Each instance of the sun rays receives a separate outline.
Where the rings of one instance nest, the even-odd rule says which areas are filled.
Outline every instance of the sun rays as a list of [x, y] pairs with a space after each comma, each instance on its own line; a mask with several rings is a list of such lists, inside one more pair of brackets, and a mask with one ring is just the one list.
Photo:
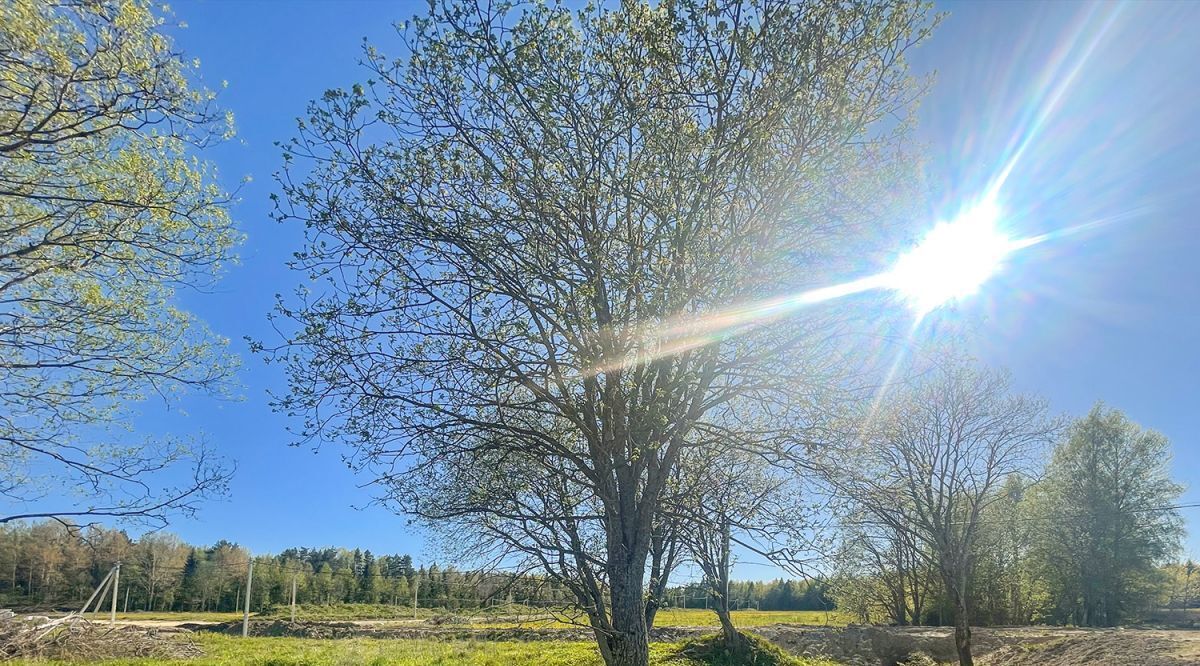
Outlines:
[[584, 373], [591, 376], [650, 362], [741, 335], [806, 309], [865, 292], [891, 292], [908, 304], [913, 318], [904, 343], [909, 346], [922, 323], [938, 308], [973, 296], [1022, 251], [1045, 242], [1060, 240], [1129, 217], [1132, 213], [1113, 214], [1082, 223], [1065, 225], [1039, 234], [1016, 236], [1014, 230], [1022, 226], [1050, 226], [1054, 221], [1022, 219], [1029, 212], [1004, 210], [1004, 192], [1018, 166], [1031, 155], [1036, 146], [1048, 140], [1047, 127], [1079, 81], [1088, 61], [1104, 41], [1123, 10], [1122, 4], [1107, 8], [1082, 11], [1071, 31], [1062, 36], [1060, 46], [1028, 88], [1026, 109], [1016, 121], [996, 164], [1000, 165], [983, 180], [976, 198], [963, 197], [968, 203], [947, 219], [932, 224], [924, 236], [894, 260], [892, 265], [860, 278], [707, 313], [690, 313], [629, 333], [628, 355], [596, 364]]

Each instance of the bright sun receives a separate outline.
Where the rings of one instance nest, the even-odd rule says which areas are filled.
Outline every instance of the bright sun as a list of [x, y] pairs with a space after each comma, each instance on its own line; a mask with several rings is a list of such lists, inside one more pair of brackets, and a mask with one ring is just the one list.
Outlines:
[[886, 275], [887, 285], [903, 294], [917, 312], [923, 315], [948, 302], [968, 296], [976, 292], [983, 282], [996, 272], [1004, 259], [1017, 245], [995, 227], [1001, 212], [998, 205], [989, 198], [950, 221], [939, 224], [928, 233], [917, 246], [899, 258], [894, 268]]

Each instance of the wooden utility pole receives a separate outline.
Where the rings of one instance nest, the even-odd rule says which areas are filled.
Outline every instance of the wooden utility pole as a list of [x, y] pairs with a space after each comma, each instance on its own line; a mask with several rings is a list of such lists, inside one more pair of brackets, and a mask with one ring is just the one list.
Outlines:
[[245, 601], [242, 634], [243, 637], [248, 636], [248, 626], [251, 592], [253, 568], [253, 561], [251, 558], [248, 563], [248, 569]]
[[417, 617], [418, 599], [419, 579], [414, 576], [413, 587], [413, 618], [416, 619]]
[[296, 575], [294, 574], [292, 582], [291, 599], [291, 621], [295, 623], [296, 617], [296, 601], [297, 579]]
[[110, 609], [110, 624], [115, 624], [120, 572], [121, 564], [119, 560], [115, 564]]

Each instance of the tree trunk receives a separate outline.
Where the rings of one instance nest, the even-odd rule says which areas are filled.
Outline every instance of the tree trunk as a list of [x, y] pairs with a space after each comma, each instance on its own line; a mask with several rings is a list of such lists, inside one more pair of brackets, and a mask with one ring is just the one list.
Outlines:
[[716, 609], [722, 632], [722, 636], [726, 647], [731, 653], [736, 654], [740, 653], [745, 646], [745, 638], [736, 628], [731, 619], [727, 604], [720, 603]]
[[148, 594], [146, 611], [153, 611], [153, 602], [155, 586], [156, 568], [157, 560], [155, 557], [151, 557], [151, 566], [148, 581]]
[[722, 514], [721, 527], [721, 539], [717, 572], [717, 590], [715, 610], [722, 628], [723, 639], [728, 650], [733, 654], [738, 654], [742, 652], [745, 646], [745, 640], [733, 624], [730, 613], [730, 583], [731, 527], [730, 520]]
[[898, 626], [908, 626], [908, 612], [907, 605], [902, 597], [899, 599], [893, 599], [893, 606], [892, 615]]
[[657, 612], [660, 606], [660, 602], [654, 595], [647, 598], [645, 605], [645, 622], [648, 629], [653, 627]]
[[648, 666], [648, 635], [642, 585], [644, 560], [641, 567], [619, 566], [613, 568], [611, 584], [611, 633], [599, 637], [603, 645], [601, 651], [607, 666]]
[[644, 607], [645, 623], [647, 628], [653, 627], [657, 612], [661, 606], [667, 583], [667, 573], [663, 571], [661, 554], [655, 550], [653, 554], [648, 594], [645, 600]]
[[677, 554], [677, 541], [660, 526], [655, 531], [651, 539], [650, 558], [651, 562], [649, 586], [649, 591], [645, 605], [646, 625], [648, 629], [653, 627], [657, 612], [663, 605], [669, 578], [676, 564]]
[[973, 666], [973, 659], [971, 645], [971, 632], [966, 605], [961, 599], [956, 599], [954, 604], [955, 622], [954, 638], [960, 666]]

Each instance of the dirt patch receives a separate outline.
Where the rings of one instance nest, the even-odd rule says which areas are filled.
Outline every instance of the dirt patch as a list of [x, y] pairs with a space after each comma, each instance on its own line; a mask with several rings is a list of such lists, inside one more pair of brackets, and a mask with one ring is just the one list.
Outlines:
[[1077, 666], [1086, 664], [1100, 666], [1125, 666], [1132, 663], [1141, 666], [1178, 666], [1197, 663], [1183, 656], [1177, 649], [1176, 641], [1166, 638], [1159, 632], [1142, 632], [1136, 631], [1116, 631], [1090, 632], [1086, 635], [1059, 638], [1037, 644], [1026, 644], [1005, 646], [985, 656], [980, 662], [982, 666]]
[[[974, 652], [981, 666], [1129, 666], [1176, 666], [1200, 664], [1200, 632], [1190, 631], [1138, 629], [1091, 630], [1045, 627], [1012, 627], [1008, 628], [978, 628], [973, 631]], [[851, 626], [841, 629], [835, 628], [778, 625], [759, 628], [758, 633], [792, 653], [802, 656], [827, 658], [859, 666], [883, 666], [935, 662], [957, 662], [952, 632], [949, 628]]]
[[775, 625], [756, 628], [755, 632], [793, 654], [813, 658], [824, 658], [858, 666], [894, 666], [918, 661], [923, 657], [931, 658], [935, 661], [950, 661], [956, 659], [953, 638], [943, 630], [923, 628], [901, 628], [851, 625], [843, 628], [805, 626], [801, 625]]

